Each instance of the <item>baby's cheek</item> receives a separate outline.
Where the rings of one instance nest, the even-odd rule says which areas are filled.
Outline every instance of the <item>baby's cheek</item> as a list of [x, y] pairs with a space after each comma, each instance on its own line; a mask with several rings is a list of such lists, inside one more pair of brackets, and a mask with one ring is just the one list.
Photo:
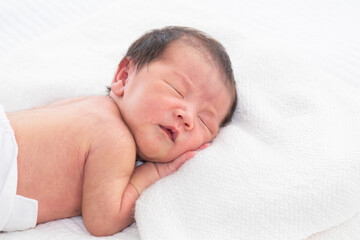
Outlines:
[[208, 142], [209, 142], [209, 141], [205, 135], [203, 134], [198, 134], [194, 136], [191, 139], [190, 143], [189, 150], [196, 150], [202, 146], [204, 144]]

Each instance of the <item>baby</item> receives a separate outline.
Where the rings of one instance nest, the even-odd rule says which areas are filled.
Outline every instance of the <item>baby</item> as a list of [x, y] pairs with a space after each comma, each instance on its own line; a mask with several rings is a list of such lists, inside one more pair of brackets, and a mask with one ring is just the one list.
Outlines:
[[[9, 113], [0, 112], [0, 231], [18, 230], [33, 227], [37, 224], [58, 219], [82, 215], [85, 226], [90, 233], [97, 236], [111, 235], [124, 229], [133, 222], [133, 211], [135, 203], [141, 193], [149, 186], [161, 178], [173, 173], [186, 161], [194, 156], [196, 152], [206, 147], [217, 135], [220, 127], [229, 122], [235, 109], [237, 101], [235, 84], [230, 59], [221, 44], [196, 29], [182, 27], [168, 27], [147, 33], [133, 43], [119, 65], [110, 87], [108, 96], [97, 96], [72, 99], [24, 111]], [[135, 169], [135, 162], [137, 157], [146, 162]]]

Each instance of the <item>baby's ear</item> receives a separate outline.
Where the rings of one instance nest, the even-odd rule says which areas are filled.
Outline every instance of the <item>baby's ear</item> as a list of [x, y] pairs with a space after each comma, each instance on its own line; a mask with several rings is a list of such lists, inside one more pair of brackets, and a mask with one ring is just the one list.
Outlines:
[[117, 70], [111, 85], [111, 91], [115, 93], [118, 96], [122, 96], [124, 92], [124, 88], [127, 83], [132, 72], [134, 67], [134, 64], [133, 59], [132, 61], [130, 57], [125, 57], [120, 63]]

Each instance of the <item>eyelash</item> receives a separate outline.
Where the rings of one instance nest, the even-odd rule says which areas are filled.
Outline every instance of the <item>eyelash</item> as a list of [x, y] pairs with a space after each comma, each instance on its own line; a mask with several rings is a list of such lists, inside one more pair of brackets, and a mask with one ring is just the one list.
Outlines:
[[184, 98], [182, 94], [174, 87], [170, 84], [168, 83], [167, 83], [177, 94], [183, 98]]
[[177, 89], [173, 88], [183, 99], [184, 97], [183, 96]]
[[207, 124], [199, 117], [198, 117], [200, 122], [211, 132], [211, 131]]

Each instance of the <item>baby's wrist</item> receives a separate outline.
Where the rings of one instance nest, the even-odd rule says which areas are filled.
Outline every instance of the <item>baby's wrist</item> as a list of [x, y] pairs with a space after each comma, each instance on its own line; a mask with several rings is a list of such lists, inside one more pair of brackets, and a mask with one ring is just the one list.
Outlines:
[[129, 184], [137, 193], [140, 196], [143, 191], [159, 179], [159, 176], [155, 166], [154, 163], [148, 163], [148, 162], [136, 168], [135, 169], [129, 181]]
[[141, 194], [137, 187], [130, 181], [129, 184], [137, 194], [138, 197], [140, 197], [140, 193]]

